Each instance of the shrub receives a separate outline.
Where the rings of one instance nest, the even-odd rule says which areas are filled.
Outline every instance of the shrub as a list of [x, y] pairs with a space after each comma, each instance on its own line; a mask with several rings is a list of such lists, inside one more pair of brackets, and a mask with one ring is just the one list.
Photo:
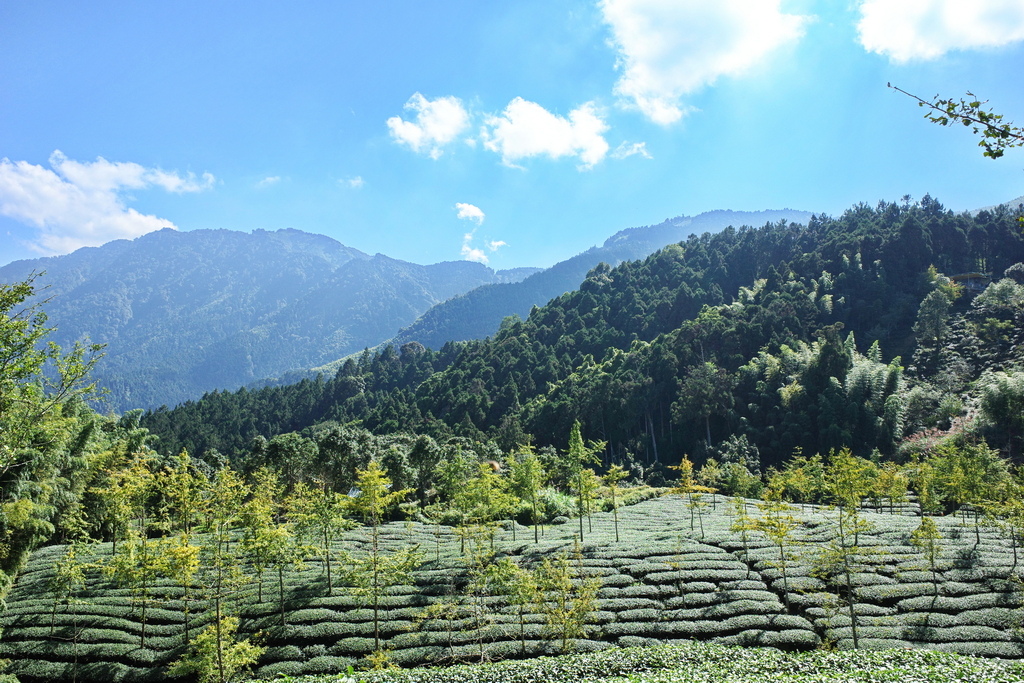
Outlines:
[[658, 610], [662, 604], [654, 600], [639, 598], [617, 598], [609, 600], [597, 600], [597, 607], [601, 610], [616, 612], [623, 612], [627, 610], [652, 609]]
[[303, 673], [311, 674], [332, 673], [337, 673], [346, 671], [348, 667], [356, 665], [356, 660], [346, 657], [337, 657], [322, 655], [310, 659], [303, 664]]

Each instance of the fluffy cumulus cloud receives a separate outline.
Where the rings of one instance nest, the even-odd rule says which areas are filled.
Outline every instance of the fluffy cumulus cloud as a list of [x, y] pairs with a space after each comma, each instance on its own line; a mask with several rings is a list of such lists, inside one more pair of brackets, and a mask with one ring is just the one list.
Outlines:
[[353, 189], [360, 189], [365, 186], [365, 180], [360, 176], [353, 176], [355, 177], [346, 178], [339, 181], [342, 186], [347, 187]]
[[476, 231], [472, 231], [463, 235], [463, 243], [461, 249], [461, 253], [464, 260], [482, 263], [486, 264], [489, 260], [483, 249], [471, 245]]
[[934, 59], [950, 51], [1002, 46], [1013, 42], [1024, 41], [1024, 2], [1017, 0], [866, 0], [860, 3], [861, 18], [858, 23], [860, 42], [866, 50], [888, 56], [894, 62], [901, 63], [917, 60]]
[[579, 159], [579, 167], [583, 169], [592, 167], [606, 156], [609, 146], [603, 135], [609, 128], [591, 103], [587, 103], [571, 111], [567, 117], [557, 116], [536, 103], [517, 97], [511, 101], [500, 115], [487, 117], [481, 135], [485, 148], [500, 154], [505, 165], [516, 166], [516, 161], [537, 156], [546, 156], [550, 158], [575, 157]]
[[262, 179], [255, 184], [258, 189], [262, 189], [278, 184], [281, 180], [281, 176], [269, 176]]
[[450, 96], [429, 100], [417, 91], [403, 107], [414, 114], [413, 120], [406, 120], [398, 116], [387, 119], [386, 123], [392, 137], [396, 142], [407, 146], [415, 152], [428, 154], [432, 158], [437, 159], [442, 155], [444, 147], [458, 138], [469, 126], [469, 114], [458, 98]]
[[472, 204], [466, 203], [456, 203], [455, 208], [457, 212], [457, 218], [476, 222], [478, 226], [483, 223], [485, 216], [484, 212], [478, 207]]
[[614, 91], [653, 121], [664, 126], [678, 121], [690, 110], [682, 101], [683, 97], [715, 82], [719, 77], [738, 75], [760, 62], [772, 51], [801, 37], [808, 18], [782, 12], [779, 0], [601, 0], [600, 6], [604, 19], [611, 29], [613, 46], [618, 52], [618, 68], [621, 74]]
[[[476, 233], [476, 227], [463, 235], [463, 242], [461, 248], [461, 254], [465, 260], [487, 264], [489, 260], [487, 252], [493, 253], [503, 246], [507, 246], [506, 242], [499, 240], [493, 240], [486, 242], [484, 249], [473, 245]], [[485, 214], [479, 207], [468, 203], [457, 203], [455, 207], [458, 219], [464, 220], [474, 223], [478, 226], [484, 222]]]
[[141, 213], [126, 205], [125, 191], [156, 188], [174, 193], [197, 192], [211, 188], [216, 180], [208, 172], [197, 178], [192, 172], [184, 175], [126, 162], [109, 162], [101, 157], [92, 162], [73, 161], [56, 150], [49, 159], [50, 169], [24, 161], [0, 160], [0, 213], [36, 228], [39, 236], [31, 246], [41, 253], [50, 254], [67, 253], [83, 246], [96, 246], [114, 239], [131, 238], [165, 227], [175, 227], [170, 221]]

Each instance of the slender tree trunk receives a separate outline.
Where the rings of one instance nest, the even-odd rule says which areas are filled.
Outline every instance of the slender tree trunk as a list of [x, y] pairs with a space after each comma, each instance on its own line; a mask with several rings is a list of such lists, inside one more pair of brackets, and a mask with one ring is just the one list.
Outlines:
[[535, 540], [535, 544], [539, 543], [538, 527], [539, 523], [537, 506], [536, 495], [535, 491], [531, 497], [532, 511], [532, 516]]
[[142, 544], [142, 556], [141, 597], [142, 602], [140, 647], [145, 648], [148, 598], [148, 574], [149, 570], [148, 543], [145, 533], [145, 522], [143, 517]]
[[333, 595], [333, 587], [331, 567], [331, 555], [328, 531], [325, 525], [324, 530], [324, 554], [326, 566], [328, 585], [328, 595]]
[[647, 412], [646, 417], [648, 429], [651, 437], [652, 446], [652, 450], [655, 462], [660, 462], [660, 458], [658, 452], [655, 431], [652, 419], [649, 412]]
[[[215, 590], [215, 628], [217, 651], [217, 661], [218, 677], [219, 683], [225, 683], [222, 623], [221, 589], [223, 584], [223, 555], [218, 560], [217, 575], [217, 580]], [[218, 554], [220, 555], [221, 540], [219, 538], [217, 542], [218, 548]]]
[[859, 649], [859, 644], [856, 613], [855, 608], [854, 591], [852, 583], [852, 569], [850, 565], [849, 547], [845, 544], [845, 536], [842, 510], [840, 510], [839, 527], [840, 539], [846, 583], [847, 594], [848, 610], [851, 621], [852, 636], [854, 649]]
[[286, 626], [285, 605], [283, 574], [283, 566], [279, 562], [278, 567], [278, 581], [279, 603], [281, 622], [281, 626]]
[[372, 536], [373, 570], [373, 604], [374, 626], [375, 651], [380, 651], [379, 618], [379, 564], [378, 533], [376, 525], [374, 525]]
[[580, 466], [580, 471], [577, 477], [578, 497], [579, 532], [579, 536], [581, 543], [584, 537], [583, 521], [584, 513], [583, 488], [583, 484], [582, 463]]
[[613, 491], [612, 499], [613, 511], [614, 526], [615, 532], [615, 538], [616, 542], [619, 542], [619, 528], [616, 499]]
[[1015, 529], [1011, 527], [1010, 534], [1011, 545], [1013, 554], [1013, 562], [1010, 571], [1010, 576], [1012, 577], [1017, 568], [1018, 560], [1018, 535]]
[[186, 646], [190, 641], [190, 590], [187, 582], [183, 582], [184, 615], [184, 636]]
[[787, 611], [791, 609], [788, 584], [787, 565], [787, 561], [784, 552], [784, 547], [782, 543], [779, 543], [780, 559], [780, 567], [782, 571], [784, 595], [784, 600]]

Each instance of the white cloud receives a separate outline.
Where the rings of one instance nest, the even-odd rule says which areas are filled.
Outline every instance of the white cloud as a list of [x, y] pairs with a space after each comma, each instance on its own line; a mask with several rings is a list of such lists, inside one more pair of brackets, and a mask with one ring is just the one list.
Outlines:
[[478, 225], [482, 224], [485, 219], [485, 214], [481, 209], [474, 205], [466, 203], [456, 203], [455, 207], [457, 211], [457, 218], [474, 221]]
[[579, 157], [581, 169], [589, 168], [603, 159], [609, 147], [602, 134], [609, 128], [597, 113], [592, 103], [587, 103], [570, 112], [568, 118], [556, 116], [538, 104], [518, 97], [510, 102], [500, 116], [488, 116], [481, 134], [485, 148], [501, 154], [503, 163], [514, 167], [517, 160], [537, 156], [547, 156], [553, 159], [569, 156]]
[[165, 227], [176, 227], [170, 221], [141, 213], [126, 205], [125, 191], [155, 187], [174, 193], [197, 192], [214, 186], [215, 178], [206, 172], [199, 179], [192, 173], [182, 175], [127, 162], [110, 162], [100, 157], [94, 162], [80, 162], [68, 159], [58, 149], [48, 159], [52, 170], [23, 161], [13, 162], [7, 158], [0, 159], [0, 213], [37, 228], [39, 233], [32, 247], [41, 253], [52, 254], [67, 253], [83, 246], [96, 246], [118, 238], [132, 238]]
[[355, 189], [359, 189], [364, 187], [365, 183], [364, 179], [360, 176], [356, 176], [349, 178], [340, 180], [339, 183], [350, 188]]
[[623, 141], [611, 154], [612, 158], [621, 160], [635, 155], [639, 155], [646, 159], [653, 159], [652, 155], [647, 151], [645, 142], [631, 143]]
[[473, 247], [472, 242], [476, 230], [463, 234], [463, 243], [461, 249], [461, 253], [464, 260], [482, 263], [484, 264], [488, 263], [488, 257], [482, 249]]
[[[463, 235], [463, 243], [461, 249], [461, 254], [465, 260], [487, 264], [489, 260], [484, 248], [474, 247], [473, 242], [475, 237], [476, 229], [468, 232]], [[507, 243], [501, 240], [493, 240], [486, 243], [485, 247], [487, 251], [493, 253], [502, 247], [507, 246]]]
[[261, 189], [264, 188], [269, 187], [278, 183], [282, 180], [280, 176], [268, 176], [256, 183], [256, 187]]
[[599, 5], [612, 31], [612, 44], [619, 53], [617, 66], [622, 72], [614, 90], [654, 122], [665, 125], [676, 122], [693, 109], [680, 102], [683, 97], [715, 82], [719, 77], [738, 75], [760, 62], [775, 49], [802, 36], [808, 17], [783, 13], [780, 8], [780, 0], [602, 0]]
[[899, 63], [937, 58], [949, 51], [994, 47], [1024, 40], [1024, 3], [1017, 0], [866, 0], [860, 3], [861, 20], [857, 23], [861, 44], [866, 50], [888, 56], [891, 61]]
[[469, 125], [469, 114], [458, 98], [450, 96], [429, 100], [417, 91], [403, 107], [415, 113], [415, 121], [407, 121], [398, 116], [391, 117], [385, 121], [395, 142], [409, 146], [414, 152], [427, 154], [435, 160], [443, 154], [443, 147], [455, 140]]

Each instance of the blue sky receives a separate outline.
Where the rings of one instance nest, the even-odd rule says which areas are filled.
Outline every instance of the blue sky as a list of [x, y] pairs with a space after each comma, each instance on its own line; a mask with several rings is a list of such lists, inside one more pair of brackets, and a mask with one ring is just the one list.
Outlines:
[[298, 229], [322, 233], [361, 250], [421, 263], [469, 258], [497, 268], [550, 265], [596, 244], [620, 229], [714, 209], [795, 208], [835, 215], [856, 203], [932, 195], [956, 211], [986, 206], [1024, 195], [1024, 152], [1018, 149], [995, 161], [984, 158], [969, 132], [929, 125], [911, 100], [886, 88], [887, 81], [921, 95], [963, 96], [970, 89], [1019, 124], [1024, 121], [1024, 0], [516, 0], [512, 2], [195, 2], [36, 2], [0, 2], [0, 264], [142, 234], [156, 228]]

